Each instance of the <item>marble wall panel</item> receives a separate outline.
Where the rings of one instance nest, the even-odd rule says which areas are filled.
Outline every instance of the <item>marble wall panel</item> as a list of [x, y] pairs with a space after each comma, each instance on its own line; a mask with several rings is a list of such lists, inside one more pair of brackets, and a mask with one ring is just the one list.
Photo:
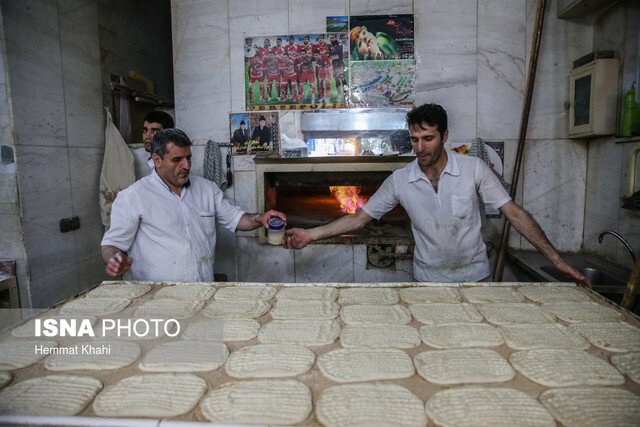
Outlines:
[[476, 105], [475, 101], [477, 93], [477, 87], [475, 83], [467, 85], [461, 85], [429, 90], [419, 91], [416, 94], [416, 105], [421, 105], [425, 103], [433, 103], [440, 104], [447, 112], [448, 117], [449, 139], [450, 142], [470, 142], [476, 138], [477, 119], [476, 114]]
[[367, 256], [366, 245], [353, 245], [354, 259], [354, 283], [379, 282], [390, 282], [413, 281], [413, 259], [408, 259], [396, 260], [396, 269], [367, 268]]
[[[349, 0], [349, 11], [351, 15], [365, 15], [390, 14], [413, 13], [414, 7], [414, 2], [411, 0], [398, 0], [391, 2], [383, 0]], [[415, 6], [417, 10], [418, 5]]]
[[237, 237], [237, 254], [238, 276], [238, 281], [281, 282], [295, 282], [294, 263], [294, 252], [281, 246], [273, 246], [265, 244], [259, 244], [255, 238], [249, 237]]
[[[233, 186], [228, 192], [234, 198], [235, 202], [234, 204], [242, 208], [246, 212], [253, 213], [260, 212], [264, 212], [264, 207], [258, 207], [256, 203], [256, 172], [248, 171], [233, 172]], [[256, 230], [249, 231], [239, 231], [237, 232], [239, 236], [256, 236]]]
[[113, 280], [113, 277], [107, 275], [105, 271], [105, 265], [100, 255], [96, 255], [94, 254], [78, 261], [76, 265], [78, 278], [76, 292], [79, 293], [84, 291], [96, 285], [105, 280]]
[[319, 2], [315, 0], [298, 0], [289, 3], [288, 7], [289, 23], [289, 34], [316, 33], [324, 33], [326, 30], [326, 16], [344, 16], [348, 15], [349, 5], [349, 0], [332, 0]]
[[[525, 157], [523, 206], [538, 222], [558, 251], [577, 251], [581, 248], [583, 232], [586, 184], [586, 168], [587, 142], [566, 140], [562, 141], [548, 140], [546, 141], [532, 141], [526, 145]], [[534, 248], [523, 239], [522, 246], [528, 249]]]
[[234, 172], [239, 171], [255, 171], [255, 167], [254, 156], [250, 155], [246, 156], [234, 156], [232, 159], [232, 168]]
[[228, 281], [233, 281], [238, 280], [238, 272], [236, 255], [237, 249], [237, 234], [231, 232], [223, 227], [217, 225], [216, 230], [217, 242], [216, 247], [214, 272], [218, 274], [226, 274]]
[[350, 283], [354, 281], [353, 246], [348, 245], [320, 244], [312, 244], [300, 250], [295, 251], [295, 279], [298, 283], [321, 282], [346, 282]]
[[30, 282], [32, 301], [32, 308], [37, 309], [44, 309], [71, 297], [78, 293], [76, 284], [78, 275], [76, 266], [73, 265], [68, 268], [53, 271], [43, 276], [35, 278], [32, 277]]
[[478, 137], [491, 139], [514, 139], [518, 137], [524, 98], [525, 82], [525, 26], [526, 0], [501, 0], [497, 1], [480, 1], [478, 5], [478, 77]]

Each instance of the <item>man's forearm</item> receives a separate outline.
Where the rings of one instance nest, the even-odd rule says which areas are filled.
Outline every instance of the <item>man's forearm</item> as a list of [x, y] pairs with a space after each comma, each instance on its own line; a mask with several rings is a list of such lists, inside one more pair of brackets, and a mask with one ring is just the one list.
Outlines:
[[258, 220], [259, 214], [251, 213], [244, 213], [240, 219], [236, 228], [239, 231], [248, 231], [256, 229], [263, 224]]
[[120, 253], [122, 253], [122, 251], [116, 247], [111, 245], [103, 245], [105, 246], [101, 246], [101, 255], [103, 260], [106, 265], [110, 259], [114, 256]]
[[361, 228], [369, 222], [372, 218], [362, 210], [353, 214], [346, 215], [328, 224], [314, 228], [309, 230], [313, 241], [319, 240], [352, 231]]
[[539, 225], [531, 215], [513, 202], [509, 202], [514, 204], [507, 209], [503, 211], [514, 228], [523, 236], [539, 251], [553, 262], [561, 261], [561, 257], [555, 248], [549, 240]]

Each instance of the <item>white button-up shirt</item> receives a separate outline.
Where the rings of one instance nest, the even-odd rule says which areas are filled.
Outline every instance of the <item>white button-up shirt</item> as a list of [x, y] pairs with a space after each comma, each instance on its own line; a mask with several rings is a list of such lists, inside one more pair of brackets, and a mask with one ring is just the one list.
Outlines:
[[400, 203], [409, 215], [415, 242], [414, 261], [414, 276], [417, 280], [427, 282], [452, 282], [479, 281], [490, 275], [490, 268], [484, 243], [482, 239], [478, 197], [488, 206], [498, 209], [512, 199], [488, 166], [480, 158], [447, 152], [448, 161], [440, 177], [437, 193], [416, 160], [405, 167], [395, 171], [384, 182], [363, 208], [369, 216], [378, 219]]
[[144, 147], [142, 147], [131, 151], [134, 156], [134, 163], [136, 179], [137, 180], [149, 175], [156, 168], [151, 157], [151, 153], [147, 152]]
[[213, 281], [214, 259], [216, 240], [216, 221], [234, 233], [244, 211], [223, 199], [223, 192], [212, 182], [197, 176], [190, 176], [190, 185], [182, 189], [180, 196], [172, 192], [167, 185], [163, 182], [154, 169], [151, 174], [141, 179], [123, 191], [119, 192], [112, 206], [111, 219], [111, 227], [104, 235], [101, 244], [114, 246], [127, 253], [133, 261], [131, 268], [134, 280], [195, 281]]

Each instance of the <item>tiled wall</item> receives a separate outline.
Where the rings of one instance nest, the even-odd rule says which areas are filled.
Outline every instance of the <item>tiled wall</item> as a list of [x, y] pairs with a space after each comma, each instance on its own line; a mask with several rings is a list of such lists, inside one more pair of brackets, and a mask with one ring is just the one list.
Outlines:
[[[515, 156], [537, 0], [406, 0], [391, 2], [384, 0], [242, 0], [207, 2], [191, 0], [172, 0], [174, 75], [177, 124], [202, 145], [209, 139], [228, 140], [227, 114], [244, 110], [244, 80], [241, 72], [243, 61], [242, 43], [245, 36], [281, 33], [306, 33], [323, 32], [327, 15], [406, 13], [415, 14], [417, 64], [417, 102], [439, 102], [449, 111], [450, 141], [470, 141], [477, 137], [505, 141], [505, 176], [510, 180]], [[527, 145], [517, 200], [534, 215], [559, 250], [580, 250], [582, 242], [587, 145], [567, 139], [567, 114], [563, 105], [568, 99], [568, 75], [573, 60], [591, 51], [591, 27], [555, 18], [556, 2], [552, 0], [548, 5]], [[261, 280], [277, 271], [282, 280], [311, 281], [315, 280], [358, 281], [402, 280], [411, 276], [410, 263], [400, 265], [397, 271], [365, 270], [364, 247], [314, 245], [293, 254], [282, 249], [259, 245], [250, 232], [235, 236], [221, 229], [216, 270], [241, 280]], [[235, 157], [235, 184], [225, 195], [250, 212], [256, 209], [251, 187], [256, 183], [251, 159]], [[510, 243], [515, 247], [531, 247], [514, 232]], [[489, 226], [494, 241], [500, 230], [500, 221], [492, 221]]]
[[[99, 216], [98, 201], [99, 176], [104, 148], [103, 117], [101, 102], [100, 56], [98, 35], [97, 2], [89, 0], [29, 1], [2, 1], [6, 57], [14, 125], [18, 179], [23, 222], [23, 231], [28, 263], [28, 281], [21, 280], [20, 286], [29, 286], [31, 301], [23, 300], [23, 306], [45, 307], [69, 297], [102, 279], [104, 275], [98, 244], [103, 231]], [[59, 220], [78, 215], [81, 225], [80, 230], [62, 234], [59, 230]]]

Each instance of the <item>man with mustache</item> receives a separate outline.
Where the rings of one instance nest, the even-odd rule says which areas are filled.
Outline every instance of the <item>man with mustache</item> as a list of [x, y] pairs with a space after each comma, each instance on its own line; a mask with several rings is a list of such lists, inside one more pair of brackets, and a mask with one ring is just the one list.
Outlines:
[[286, 221], [285, 215], [273, 210], [262, 214], [247, 214], [223, 198], [223, 193], [214, 182], [195, 176], [190, 177], [192, 142], [185, 133], [178, 129], [166, 129], [155, 133], [151, 145], [154, 169], [150, 175], [138, 181], [118, 194], [111, 211], [111, 227], [105, 234], [101, 243], [101, 253], [109, 276], [117, 276], [131, 268], [134, 280], [191, 281], [213, 281], [217, 223], [233, 232], [252, 230], [262, 226], [268, 227], [267, 221], [274, 216]]
[[472, 282], [492, 280], [486, 249], [481, 233], [481, 220], [479, 212], [479, 198], [488, 206], [501, 210], [514, 228], [551, 261], [554, 266], [576, 282], [591, 287], [587, 278], [563, 260], [536, 221], [523, 209], [514, 202], [488, 166], [480, 158], [461, 155], [446, 151], [443, 146], [448, 137], [447, 116], [445, 109], [436, 104], [425, 104], [408, 112], [407, 118], [412, 146], [417, 156], [416, 160], [388, 177], [360, 211], [343, 217], [329, 224], [307, 230], [298, 228], [288, 229], [283, 243], [285, 247], [300, 249], [312, 241], [342, 234], [362, 227], [372, 219], [379, 219], [398, 204], [402, 205], [409, 215], [415, 243], [413, 276], [420, 282]]

